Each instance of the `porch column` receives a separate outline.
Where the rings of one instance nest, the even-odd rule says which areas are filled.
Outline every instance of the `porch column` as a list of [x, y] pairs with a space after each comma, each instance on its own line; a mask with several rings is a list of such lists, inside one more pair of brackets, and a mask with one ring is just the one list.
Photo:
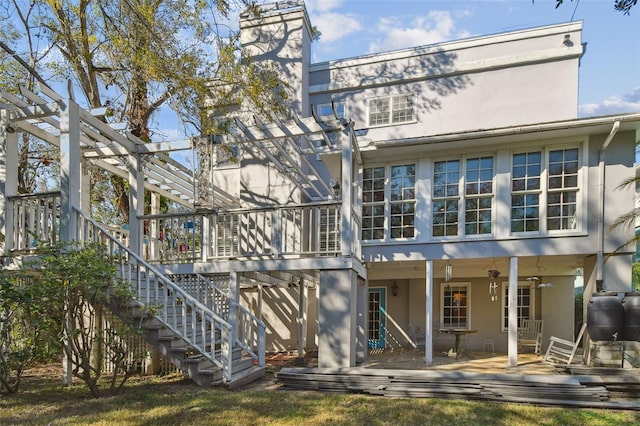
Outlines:
[[129, 186], [129, 232], [130, 236], [129, 247], [133, 252], [144, 258], [142, 243], [142, 239], [143, 231], [139, 217], [144, 214], [144, 177], [142, 164], [143, 160], [139, 154], [130, 154], [128, 158]]
[[[159, 238], [160, 234], [163, 230], [159, 229], [159, 219], [153, 219], [149, 221], [148, 237], [147, 235], [148, 245], [148, 250], [150, 258], [156, 260], [160, 259], [160, 255]], [[161, 204], [161, 196], [154, 192], [150, 192], [150, 215], [156, 215], [160, 214]]]
[[299, 286], [298, 303], [298, 357], [303, 358], [305, 354], [306, 343], [307, 339], [307, 330], [308, 308], [308, 289], [304, 279], [301, 277]]
[[518, 301], [517, 297], [518, 287], [518, 257], [510, 257], [509, 270], [508, 304], [508, 363], [509, 367], [516, 367], [518, 355], [517, 352], [518, 347], [517, 343], [518, 333], [518, 324], [517, 305]]
[[66, 99], [66, 106], [62, 108], [60, 119], [60, 163], [61, 185], [61, 206], [60, 229], [60, 241], [73, 241], [76, 237], [76, 232], [75, 216], [73, 213], [73, 207], [81, 208], [81, 158], [80, 141], [79, 118], [79, 106], [71, 99]]
[[362, 363], [366, 361], [368, 354], [368, 336], [367, 332], [368, 310], [368, 280], [358, 280], [357, 291], [357, 311], [356, 338], [357, 342], [356, 351], [356, 363]]
[[354, 234], [352, 224], [351, 209], [353, 202], [352, 173], [353, 175], [353, 154], [351, 144], [351, 138], [343, 134], [341, 138], [342, 142], [341, 183], [341, 246], [342, 256], [348, 257], [354, 254], [352, 248], [354, 246], [353, 241], [354, 238], [360, 238]]
[[434, 334], [433, 326], [433, 260], [426, 260], [426, 267], [425, 298], [425, 328], [424, 326], [425, 334], [425, 362], [428, 367], [433, 364], [433, 332]]
[[13, 247], [13, 209], [9, 202], [9, 197], [16, 195], [18, 186], [17, 180], [18, 172], [18, 151], [17, 134], [14, 127], [14, 132], [9, 132], [5, 129], [11, 124], [8, 120], [8, 111], [4, 110], [0, 110], [0, 233], [4, 238], [4, 253], [0, 254], [8, 254], [9, 250]]
[[90, 171], [86, 160], [82, 160], [81, 167], [81, 195], [80, 206], [81, 210], [89, 214], [90, 214], [91, 210], [91, 180]]
[[322, 368], [331, 367], [355, 367], [356, 355], [356, 324], [357, 276], [356, 272], [349, 269], [325, 270], [320, 271], [318, 318], [318, 367]]
[[239, 274], [235, 271], [229, 273], [229, 279], [228, 283], [229, 287], [229, 306], [228, 323], [232, 325], [231, 338], [230, 342], [232, 346], [236, 339], [237, 333], [237, 307], [240, 303], [240, 283]]

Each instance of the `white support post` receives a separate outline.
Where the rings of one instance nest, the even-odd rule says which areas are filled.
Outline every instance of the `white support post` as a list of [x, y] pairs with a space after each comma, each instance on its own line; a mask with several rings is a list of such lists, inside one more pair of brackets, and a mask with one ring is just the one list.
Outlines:
[[518, 305], [517, 307], [518, 300], [517, 296], [518, 290], [518, 257], [510, 257], [509, 270], [508, 301], [508, 367], [516, 367], [518, 356], [517, 351], [518, 347], [517, 343], [518, 333]]
[[[281, 210], [276, 208], [272, 210], [271, 215], [271, 250], [273, 258], [278, 258], [282, 252], [283, 246], [283, 240], [280, 217], [281, 217]], [[284, 239], [288, 238], [285, 234]]]
[[433, 332], [434, 334], [433, 325], [433, 260], [426, 260], [426, 267], [425, 298], [425, 343], [425, 360], [426, 366], [431, 366], [433, 362]]
[[81, 210], [87, 213], [91, 213], [91, 181], [90, 170], [88, 166], [86, 160], [82, 160], [81, 167], [81, 195], [80, 206]]
[[338, 368], [355, 366], [356, 356], [356, 304], [357, 274], [348, 268], [339, 270], [320, 270], [318, 313], [318, 368]]
[[353, 154], [351, 144], [351, 138], [346, 135], [342, 135], [341, 139], [342, 151], [341, 174], [341, 248], [342, 256], [348, 257], [353, 255], [352, 245], [353, 239], [358, 237], [353, 235], [352, 225], [351, 210], [353, 198], [353, 190], [351, 184], [353, 171]]
[[[151, 219], [149, 225], [148, 235], [147, 237], [149, 246], [149, 250], [150, 258], [156, 260], [160, 259], [160, 255], [159, 238], [160, 234], [163, 230], [159, 229], [157, 219]], [[155, 192], [151, 192], [150, 196], [151, 202], [150, 211], [151, 215], [156, 215], [160, 213], [161, 203], [161, 196]]]
[[264, 290], [263, 285], [264, 284], [260, 283], [258, 285], [258, 294], [257, 311], [257, 315], [258, 319], [263, 320], [263, 294]]
[[130, 249], [139, 256], [143, 257], [143, 246], [142, 241], [143, 235], [143, 231], [139, 217], [144, 214], [144, 178], [142, 162], [142, 158], [137, 154], [130, 154], [128, 158], [129, 186], [130, 190], [129, 195], [129, 221]]
[[10, 123], [7, 118], [8, 112], [5, 110], [0, 110], [0, 234], [4, 235], [4, 253], [0, 254], [7, 254], [13, 247], [13, 208], [9, 201], [9, 197], [17, 195], [18, 157], [18, 152], [17, 133], [12, 133], [5, 130]]
[[209, 253], [209, 248], [211, 247], [212, 241], [210, 238], [211, 232], [211, 223], [209, 214], [202, 214], [202, 225], [200, 238], [201, 240], [201, 262], [207, 262]]
[[[81, 207], [81, 163], [79, 106], [71, 99], [67, 99], [66, 106], [62, 109], [60, 117], [60, 162], [61, 184], [61, 206], [60, 229], [60, 240], [68, 242], [76, 239], [76, 228], [74, 207]], [[63, 384], [68, 385], [72, 380], [72, 362], [66, 355], [66, 350], [63, 357]], [[71, 321], [68, 313], [65, 321]], [[69, 345], [66, 336], [64, 344]]]
[[237, 333], [237, 316], [238, 306], [240, 302], [240, 283], [239, 274], [235, 271], [229, 273], [229, 295], [228, 293], [229, 301], [229, 309], [228, 322], [232, 325], [231, 342], [230, 340], [231, 347], [233, 347], [236, 339]]
[[367, 333], [368, 315], [368, 281], [363, 279], [361, 284], [359, 279], [358, 281], [357, 290], [357, 326], [356, 335], [357, 339], [356, 356], [356, 362], [361, 363], [366, 361], [368, 354], [368, 337]]
[[299, 298], [298, 302], [299, 306], [298, 327], [298, 357], [302, 359], [305, 355], [305, 351], [307, 338], [307, 329], [308, 307], [308, 289], [303, 277], [301, 278], [299, 288]]
[[62, 109], [60, 119], [60, 162], [61, 184], [61, 203], [60, 236], [61, 241], [73, 241], [76, 237], [76, 231], [75, 216], [72, 208], [76, 207], [81, 208], [81, 154], [80, 145], [79, 106], [71, 99], [66, 100], [66, 106]]

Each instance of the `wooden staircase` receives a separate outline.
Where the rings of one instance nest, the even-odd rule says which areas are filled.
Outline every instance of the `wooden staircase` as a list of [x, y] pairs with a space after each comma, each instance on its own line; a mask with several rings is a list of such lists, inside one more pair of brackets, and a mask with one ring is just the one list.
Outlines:
[[[226, 292], [205, 277], [197, 274], [186, 276], [168, 277], [130, 250], [97, 223], [79, 211], [77, 217], [80, 233], [78, 241], [105, 241], [111, 253], [117, 253], [120, 260], [116, 268], [118, 279], [130, 283], [134, 295], [133, 299], [123, 302], [114, 296], [110, 308], [117, 316], [140, 327], [146, 340], [158, 350], [160, 354], [201, 386], [225, 385], [231, 388], [235, 388], [258, 379], [265, 374], [265, 325], [245, 308], [231, 300]], [[179, 285], [186, 279], [190, 285], [205, 289], [195, 296]]]

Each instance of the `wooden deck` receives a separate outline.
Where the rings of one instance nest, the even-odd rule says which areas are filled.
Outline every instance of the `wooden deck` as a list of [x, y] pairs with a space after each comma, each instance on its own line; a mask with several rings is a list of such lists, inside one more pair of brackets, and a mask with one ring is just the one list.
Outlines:
[[359, 393], [379, 396], [484, 400], [488, 401], [524, 403], [546, 406], [559, 406], [579, 408], [598, 408], [640, 410], [640, 402], [636, 399], [640, 392], [640, 376], [635, 371], [629, 372], [617, 371], [615, 375], [610, 372], [591, 371], [586, 367], [576, 374], [569, 370], [544, 363], [539, 355], [531, 354], [520, 354], [517, 367], [508, 367], [507, 355], [478, 352], [473, 352], [457, 360], [451, 357], [434, 357], [434, 363], [430, 366], [424, 365], [424, 353], [420, 351], [405, 350], [401, 351], [382, 351], [371, 353], [368, 360], [359, 367], [336, 369], [307, 367], [314, 364], [307, 359], [306, 367], [283, 367], [275, 376], [280, 389], [291, 390], [311, 390], [327, 392]]

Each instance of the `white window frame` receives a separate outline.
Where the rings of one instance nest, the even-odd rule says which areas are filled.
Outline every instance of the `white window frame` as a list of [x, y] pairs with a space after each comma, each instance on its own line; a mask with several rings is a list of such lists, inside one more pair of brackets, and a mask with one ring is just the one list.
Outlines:
[[[410, 241], [417, 238], [418, 233], [416, 219], [417, 221], [418, 189], [418, 178], [418, 162], [399, 162], [397, 163], [390, 163], [368, 166], [366, 169], [384, 168], [384, 197], [382, 201], [364, 201], [365, 193], [364, 182], [361, 182], [363, 190], [363, 199], [362, 204], [363, 210], [362, 215], [363, 223], [362, 227], [363, 231], [370, 229], [365, 227], [365, 220], [368, 220], [368, 216], [364, 216], [366, 207], [382, 206], [384, 211], [384, 237], [367, 239], [363, 236], [363, 241], [384, 241], [388, 240], [399, 241]], [[391, 174], [394, 167], [401, 167], [404, 166], [414, 166], [413, 199], [391, 200], [391, 182], [392, 178]], [[397, 205], [405, 205], [408, 204], [413, 204], [413, 237], [392, 237], [392, 219], [395, 215], [392, 212], [392, 206]], [[374, 227], [373, 229], [379, 229]]]
[[[440, 300], [440, 328], [451, 328], [449, 329], [458, 328], [462, 328], [471, 329], [472, 322], [471, 299], [472, 296], [471, 291], [471, 282], [442, 282], [441, 285], [439, 298]], [[466, 326], [455, 326], [447, 325], [445, 321], [445, 290], [454, 288], [463, 288], [466, 292]]]
[[[431, 175], [431, 228], [432, 238], [436, 240], [463, 238], [474, 239], [491, 238], [495, 233], [496, 178], [496, 156], [492, 153], [485, 154], [476, 154], [454, 158], [448, 158], [436, 159], [432, 162]], [[466, 206], [466, 201], [472, 199], [479, 199], [481, 198], [491, 198], [491, 205], [490, 209], [491, 215], [490, 221], [491, 225], [491, 232], [479, 234], [466, 234], [466, 215], [467, 211]], [[491, 158], [492, 164], [491, 193], [467, 194], [467, 170], [468, 161], [474, 159], [481, 160], [485, 158]], [[436, 163], [445, 162], [458, 161], [458, 169], [457, 196], [451, 196], [435, 197], [434, 191], [435, 187], [435, 173]], [[433, 235], [434, 224], [435, 203], [442, 200], [455, 200], [457, 201], [457, 214], [456, 233], [449, 235]]]
[[[417, 121], [416, 114], [416, 105], [415, 100], [416, 98], [414, 94], [402, 93], [404, 94], [388, 95], [368, 99], [367, 104], [367, 119], [368, 127], [379, 127], [410, 123], [414, 123]], [[386, 113], [387, 117], [383, 122], [372, 123], [371, 117], [372, 115], [372, 102], [386, 101], [386, 109], [381, 112], [375, 112], [378, 114]], [[397, 109], [394, 111], [394, 100], [401, 98], [410, 99], [411, 104], [410, 108]], [[401, 110], [410, 110], [412, 116], [408, 119], [398, 120], [394, 121], [394, 113]]]
[[[529, 316], [525, 318], [521, 313], [521, 306], [518, 300], [518, 323], [520, 328], [523, 319], [535, 319], [536, 299], [536, 286], [535, 281], [518, 281], [518, 289], [525, 288], [529, 288], [530, 292], [530, 302], [528, 308], [529, 312]], [[508, 307], [507, 300], [509, 283], [503, 280], [501, 291], [501, 328], [503, 332], [508, 331]]]
[[[510, 202], [509, 215], [509, 230], [511, 235], [548, 235], [557, 234], [578, 233], [582, 231], [586, 219], [583, 214], [585, 201], [583, 188], [586, 188], [584, 169], [586, 162], [585, 157], [587, 148], [585, 143], [573, 143], [571, 144], [554, 145], [543, 147], [533, 147], [529, 149], [514, 151], [510, 153], [510, 165], [509, 198]], [[541, 152], [541, 157], [540, 186], [539, 190], [523, 191], [518, 191], [524, 194], [529, 193], [538, 195], [538, 230], [532, 231], [512, 231], [513, 221], [513, 179], [514, 155], [533, 152]], [[565, 150], [578, 149], [578, 161], [576, 181], [576, 187], [549, 189], [549, 167], [550, 155], [552, 151], [567, 151]], [[548, 196], [551, 192], [572, 192], [576, 194], [574, 219], [575, 227], [566, 229], [549, 229], [548, 222]]]

